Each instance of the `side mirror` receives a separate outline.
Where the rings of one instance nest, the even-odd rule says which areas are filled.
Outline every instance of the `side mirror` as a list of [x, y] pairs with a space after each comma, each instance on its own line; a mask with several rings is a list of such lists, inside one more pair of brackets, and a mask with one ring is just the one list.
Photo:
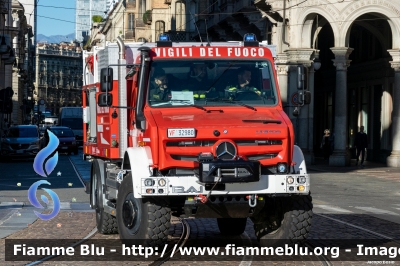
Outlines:
[[113, 106], [112, 105], [112, 94], [104, 93], [102, 93], [98, 95], [98, 106], [103, 107]]
[[303, 91], [299, 91], [298, 96], [298, 103], [300, 104], [304, 104], [304, 105], [312, 103], [311, 102], [311, 92], [307, 90], [301, 90]]
[[303, 66], [298, 66], [297, 69], [297, 89], [299, 90], [303, 90], [304, 79]]
[[113, 90], [113, 69], [111, 68], [103, 68], [102, 70], [101, 68], [100, 79], [100, 91], [103, 92], [109, 92]]

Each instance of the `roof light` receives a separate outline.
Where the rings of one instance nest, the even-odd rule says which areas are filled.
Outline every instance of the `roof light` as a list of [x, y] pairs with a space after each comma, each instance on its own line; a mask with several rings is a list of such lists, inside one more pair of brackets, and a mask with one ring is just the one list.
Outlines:
[[244, 35], [244, 46], [250, 46], [257, 47], [259, 46], [259, 42], [258, 42], [255, 34], [251, 33], [248, 33]]
[[169, 35], [167, 34], [160, 34], [159, 37], [159, 41], [170, 41]]
[[244, 40], [245, 41], [257, 41], [257, 39], [255, 35], [256, 34], [250, 33], [246, 34], [245, 33]]
[[157, 47], [172, 47], [172, 43], [168, 34], [163, 33], [159, 35], [157, 43]]

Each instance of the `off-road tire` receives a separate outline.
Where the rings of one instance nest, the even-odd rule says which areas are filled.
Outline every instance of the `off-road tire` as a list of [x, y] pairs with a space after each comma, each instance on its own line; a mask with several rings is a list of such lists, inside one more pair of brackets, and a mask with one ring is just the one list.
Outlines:
[[246, 225], [247, 221], [247, 218], [217, 218], [217, 222], [219, 230], [222, 235], [227, 235], [231, 236], [238, 235], [242, 234], [245, 230]]
[[313, 213], [312, 197], [308, 194], [303, 196], [280, 197], [272, 198], [267, 198], [264, 208], [259, 214], [251, 219], [253, 220], [255, 233], [261, 244], [269, 245], [278, 243], [299, 244], [303, 243], [306, 240], [311, 228], [311, 224]]
[[99, 168], [99, 164], [95, 162], [94, 167], [94, 173], [93, 180], [95, 180], [95, 183], [93, 187], [95, 195], [95, 200], [94, 207], [96, 211], [96, 224], [98, 232], [102, 234], [114, 234], [118, 233], [117, 218], [105, 212], [104, 211], [103, 203], [102, 198], [102, 185]]
[[[117, 217], [120, 239], [125, 243], [131, 243], [140, 244], [146, 246], [158, 246], [163, 245], [167, 242], [170, 225], [171, 215], [171, 209], [163, 204], [154, 200], [156, 199], [135, 198], [133, 194], [132, 176], [130, 172], [124, 179], [121, 184], [118, 191], [117, 208]], [[135, 214], [133, 217], [131, 210], [135, 210]]]

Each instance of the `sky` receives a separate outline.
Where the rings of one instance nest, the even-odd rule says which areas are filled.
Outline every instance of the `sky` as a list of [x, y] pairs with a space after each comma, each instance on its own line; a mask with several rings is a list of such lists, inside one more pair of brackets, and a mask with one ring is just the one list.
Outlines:
[[62, 1], [48, 0], [38, 0], [37, 25], [37, 33], [42, 34], [47, 36], [56, 35], [65, 35], [75, 33], [75, 0], [66, 0]]

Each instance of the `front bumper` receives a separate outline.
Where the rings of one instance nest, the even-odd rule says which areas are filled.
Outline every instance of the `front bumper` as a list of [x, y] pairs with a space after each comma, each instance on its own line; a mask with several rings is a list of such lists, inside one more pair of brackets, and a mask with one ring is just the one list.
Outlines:
[[218, 181], [220, 183], [231, 183], [256, 182], [260, 180], [261, 166], [258, 161], [250, 161], [239, 159], [241, 160], [231, 160], [227, 161], [221, 160], [213, 160], [199, 163], [199, 181], [203, 183], [214, 183]]
[[[310, 176], [307, 174], [289, 174], [285, 175], [259, 175], [259, 181], [255, 182], [231, 183], [224, 183], [224, 190], [213, 189], [212, 195], [243, 195], [266, 194], [303, 194], [301, 195], [308, 194], [310, 190]], [[194, 176], [164, 176], [162, 177], [152, 177], [137, 179], [133, 178], [135, 197], [140, 198], [150, 196], [195, 196], [203, 193], [207, 194], [211, 187], [206, 184], [199, 181], [198, 177]], [[150, 184], [149, 180], [152, 180], [151, 185]], [[292, 179], [294, 181], [289, 184]], [[159, 184], [165, 184], [166, 184], [162, 186]]]

